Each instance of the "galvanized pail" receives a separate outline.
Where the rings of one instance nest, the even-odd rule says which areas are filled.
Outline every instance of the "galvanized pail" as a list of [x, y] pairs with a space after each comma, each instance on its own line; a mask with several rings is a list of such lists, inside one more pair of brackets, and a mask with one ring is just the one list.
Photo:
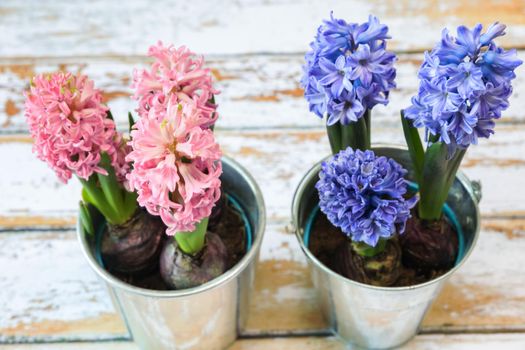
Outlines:
[[[464, 262], [470, 254], [476, 242], [480, 227], [480, 218], [478, 205], [481, 195], [479, 184], [469, 181], [460, 171], [447, 198], [447, 203], [455, 213], [462, 228], [464, 236], [464, 258], [451, 270], [438, 278], [422, 284], [406, 287], [377, 287], [356, 282], [346, 278], [334, 272], [321, 263], [304, 244], [303, 236], [306, 222], [309, 215], [318, 202], [318, 195], [315, 186], [321, 166], [319, 161], [302, 179], [294, 195], [292, 207], [292, 216], [297, 238], [307, 258], [312, 279], [314, 283], [323, 313], [334, 332], [347, 342], [366, 348], [383, 349], [395, 347], [407, 342], [416, 334], [425, 314], [440, 291], [445, 282]], [[408, 152], [404, 148], [392, 146], [378, 145], [372, 148], [376, 154], [393, 158], [407, 169], [411, 178], [411, 163]]]
[[183, 290], [161, 291], [139, 288], [128, 284], [114, 277], [99, 265], [95, 257], [93, 240], [86, 236], [77, 223], [77, 231], [82, 250], [92, 268], [107, 286], [115, 307], [121, 315], [133, 339], [141, 349], [147, 350], [180, 349], [224, 349], [234, 341], [245, 323], [255, 274], [255, 268], [265, 228], [265, 207], [261, 191], [249, 173], [241, 166], [230, 158], [223, 157], [222, 190], [235, 197], [245, 210], [252, 229], [253, 239], [252, 247], [234, 267], [216, 279], [197, 287]]

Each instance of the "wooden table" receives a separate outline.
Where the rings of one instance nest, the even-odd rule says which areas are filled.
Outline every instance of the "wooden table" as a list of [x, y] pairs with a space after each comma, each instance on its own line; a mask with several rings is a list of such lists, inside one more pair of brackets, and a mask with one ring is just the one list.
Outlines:
[[[33, 74], [63, 69], [88, 74], [105, 93], [105, 97], [122, 128], [128, 111], [135, 108], [129, 89], [132, 69], [146, 65], [146, 48], [157, 40], [189, 45], [193, 50], [206, 54], [221, 93], [217, 98], [221, 115], [216, 132], [225, 153], [237, 159], [255, 176], [266, 197], [268, 221], [247, 328], [231, 349], [341, 349], [345, 346], [331, 335], [321, 315], [307, 271], [304, 258], [289, 227], [291, 196], [301, 177], [311, 165], [330, 151], [322, 122], [309, 112], [298, 83], [304, 54], [318, 24], [334, 9], [336, 15], [354, 21], [364, 21], [368, 13], [374, 13], [390, 26], [393, 38], [389, 46], [399, 54], [397, 88], [392, 92], [390, 105], [373, 109], [373, 142], [403, 143], [398, 113], [417, 89], [416, 73], [424, 50], [433, 46], [443, 26], [501, 21], [509, 25], [508, 34], [500, 42], [507, 47], [525, 48], [525, 3], [521, 1], [360, 1], [292, 0], [212, 1], [129, 1], [51, 2], [3, 0], [0, 4], [0, 198], [0, 350], [75, 349], [136, 349], [104, 290], [81, 255], [74, 233], [75, 213], [80, 187], [76, 181], [62, 186], [51, 171], [33, 155], [23, 115], [23, 92]], [[453, 276], [425, 320], [422, 332], [405, 349], [525, 349], [525, 108], [525, 71], [519, 68], [510, 107], [490, 140], [470, 149], [461, 169], [470, 177], [483, 182], [482, 233], [473, 255], [460, 271]]]

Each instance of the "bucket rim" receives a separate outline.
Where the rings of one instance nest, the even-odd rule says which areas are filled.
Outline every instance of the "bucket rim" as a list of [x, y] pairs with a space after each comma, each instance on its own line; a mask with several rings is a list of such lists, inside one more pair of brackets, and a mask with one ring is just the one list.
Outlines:
[[[420, 289], [440, 283], [446, 280], [463, 265], [471, 254], [476, 244], [479, 237], [480, 227], [480, 215], [477, 196], [474, 192], [471, 182], [464, 173], [458, 170], [456, 178], [464, 188], [475, 205], [475, 210], [476, 226], [472, 243], [465, 251], [462, 259], [452, 268], [444, 274], [429, 281], [409, 286], [397, 286], [393, 287], [375, 286], [355, 281], [347, 278], [333, 271], [316, 258], [313, 253], [305, 245], [298, 225], [299, 219], [299, 210], [301, 203], [301, 198], [306, 189], [307, 185], [313, 177], [317, 176], [321, 167], [322, 162], [329, 158], [331, 154], [316, 163], [308, 170], [301, 180], [294, 193], [292, 203], [292, 223], [296, 238], [298, 239], [301, 249], [305, 254], [308, 260], [319, 270], [329, 275], [342, 283], [382, 292], [400, 292]], [[371, 149], [386, 148], [402, 151], [408, 151], [404, 145], [392, 144], [378, 143], [372, 145]]]
[[90, 248], [90, 244], [79, 220], [77, 220], [76, 229], [82, 252], [91, 267], [100, 278], [113, 288], [125, 291], [133, 294], [156, 298], [175, 298], [186, 297], [199, 294], [219, 287], [239, 275], [257, 258], [262, 242], [266, 224], [266, 210], [263, 195], [253, 176], [242, 166], [238, 162], [227, 156], [220, 158], [224, 165], [228, 166], [245, 179], [249, 188], [254, 194], [256, 205], [259, 211], [259, 221], [257, 226], [253, 228], [254, 237], [251, 249], [247, 252], [237, 264], [220, 276], [213, 279], [199, 286], [178, 290], [169, 290], [165, 291], [148, 289], [134, 286], [123, 281], [112, 275], [102, 267], [98, 263]]

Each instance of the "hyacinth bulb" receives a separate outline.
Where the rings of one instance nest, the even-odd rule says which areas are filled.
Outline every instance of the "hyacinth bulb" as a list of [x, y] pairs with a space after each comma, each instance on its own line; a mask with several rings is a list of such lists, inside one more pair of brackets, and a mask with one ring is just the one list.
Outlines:
[[406, 233], [400, 237], [400, 241], [403, 248], [403, 261], [405, 265], [413, 268], [442, 269], [448, 269], [453, 267], [457, 256], [458, 242], [457, 234], [449, 223], [444, 219], [433, 221], [426, 221], [414, 216], [407, 222]]
[[166, 227], [159, 217], [152, 216], [143, 210], [138, 209], [130, 220], [120, 225], [108, 225], [103, 234], [101, 249], [102, 257], [105, 264], [110, 271], [123, 274], [132, 274], [137, 276], [149, 273], [154, 270], [157, 266]]
[[176, 240], [172, 239], [167, 240], [161, 254], [160, 261], [160, 270], [162, 278], [171, 289], [183, 289], [195, 287], [205, 283], [223, 274], [227, 270], [228, 253], [226, 248], [220, 237], [216, 234], [211, 232], [207, 232], [205, 238], [205, 243], [203, 249], [195, 255], [190, 255], [185, 253], [179, 248]]
[[334, 268], [340, 274], [355, 281], [376, 286], [392, 286], [397, 280], [401, 272], [401, 249], [396, 238], [385, 241], [385, 247], [377, 254], [373, 256], [363, 256], [359, 250], [351, 243], [341, 245], [335, 253]]

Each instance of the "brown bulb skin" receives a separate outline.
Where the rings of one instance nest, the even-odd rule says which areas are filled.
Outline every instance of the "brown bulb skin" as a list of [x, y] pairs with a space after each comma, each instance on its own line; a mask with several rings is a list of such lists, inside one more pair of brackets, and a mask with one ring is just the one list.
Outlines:
[[457, 235], [449, 222], [443, 219], [435, 221], [424, 221], [420, 219], [415, 215], [411, 215], [413, 216], [407, 221], [405, 233], [399, 237], [403, 252], [403, 265], [416, 269], [449, 269], [454, 266], [457, 255], [458, 243]]
[[401, 269], [401, 249], [399, 243], [395, 237], [387, 241], [384, 250], [376, 255], [371, 257], [367, 257], [357, 254], [352, 245], [348, 240], [337, 249], [334, 259], [334, 267], [336, 272], [352, 280], [359, 282], [376, 286], [391, 286], [396, 282], [399, 277]]
[[149, 214], [144, 210], [138, 209], [128, 221], [121, 225], [112, 225], [108, 224], [102, 236], [101, 249], [102, 258], [107, 269], [112, 273], [139, 276], [145, 275], [155, 270], [158, 266], [158, 261], [166, 228], [160, 218]]
[[213, 232], [207, 231], [205, 239], [205, 244], [202, 250], [194, 256], [185, 253], [179, 248], [175, 239], [173, 238], [166, 240], [160, 258], [160, 272], [162, 278], [169, 288], [174, 289], [185, 289], [195, 287], [203, 284], [223, 274], [227, 270], [228, 255], [226, 247], [219, 236]]

